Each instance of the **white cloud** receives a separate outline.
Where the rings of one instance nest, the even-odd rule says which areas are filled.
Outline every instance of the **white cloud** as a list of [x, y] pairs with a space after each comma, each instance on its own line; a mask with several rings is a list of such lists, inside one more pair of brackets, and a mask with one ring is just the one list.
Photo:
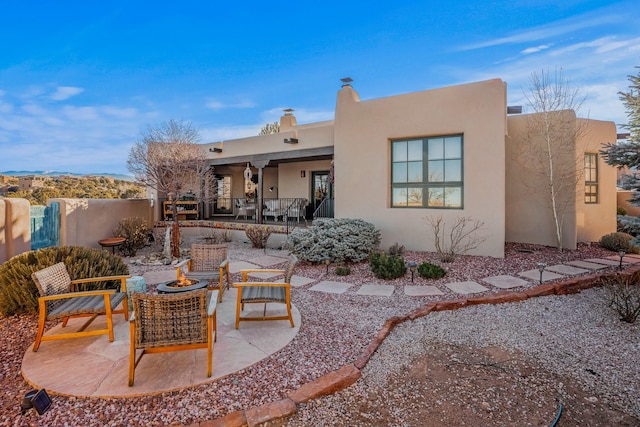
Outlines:
[[544, 45], [540, 45], [535, 47], [531, 47], [523, 50], [520, 53], [525, 55], [530, 54], [536, 53], [550, 48], [553, 44], [546, 44]]
[[68, 99], [78, 94], [83, 92], [84, 90], [83, 88], [67, 86], [59, 86], [54, 93], [50, 95], [50, 99], [57, 101], [60, 101]]
[[243, 101], [235, 103], [224, 103], [220, 101], [214, 99], [210, 99], [205, 103], [205, 107], [213, 110], [232, 109], [240, 109], [251, 108], [256, 107], [254, 103], [250, 101]]

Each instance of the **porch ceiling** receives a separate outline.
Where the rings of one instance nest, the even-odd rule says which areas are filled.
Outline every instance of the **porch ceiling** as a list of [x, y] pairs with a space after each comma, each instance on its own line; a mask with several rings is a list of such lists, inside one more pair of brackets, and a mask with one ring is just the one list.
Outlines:
[[247, 163], [260, 163], [268, 161], [268, 166], [276, 166], [281, 163], [287, 163], [304, 161], [323, 160], [329, 160], [333, 158], [334, 146], [324, 147], [309, 149], [291, 150], [283, 152], [268, 153], [240, 156], [212, 159], [209, 160], [209, 165], [213, 166], [232, 165], [236, 164], [243, 165]]

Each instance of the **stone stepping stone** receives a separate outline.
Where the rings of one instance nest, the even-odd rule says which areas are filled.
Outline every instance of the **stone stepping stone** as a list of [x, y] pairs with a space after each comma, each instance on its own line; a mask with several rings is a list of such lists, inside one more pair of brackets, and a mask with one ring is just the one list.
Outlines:
[[518, 287], [526, 286], [529, 282], [520, 278], [508, 275], [499, 275], [497, 276], [493, 276], [481, 279], [482, 281], [487, 283], [495, 287], [503, 289], [508, 289]]
[[418, 286], [408, 285], [404, 287], [404, 291], [405, 295], [410, 296], [436, 296], [443, 295], [445, 294], [435, 286]]
[[467, 281], [463, 282], [454, 282], [444, 285], [455, 293], [464, 294], [481, 293], [489, 290], [489, 289], [475, 282], [471, 281]]
[[144, 279], [146, 284], [157, 284], [169, 281], [176, 280], [176, 272], [173, 268], [172, 270], [163, 270], [149, 271], [145, 272], [142, 276]]
[[611, 266], [615, 266], [619, 265], [619, 257], [614, 257], [618, 260], [615, 261], [611, 259], [599, 258], [594, 258], [586, 259], [585, 261], [597, 263], [606, 265]]
[[560, 265], [547, 266], [545, 270], [550, 270], [550, 271], [565, 275], [575, 275], [587, 273], [589, 272], [589, 270], [567, 265], [559, 264]]
[[566, 264], [568, 264], [581, 268], [589, 269], [592, 270], [596, 270], [605, 268], [608, 266], [601, 264], [599, 264], [582, 260], [574, 260], [576, 261], [571, 261]]
[[379, 296], [391, 296], [395, 290], [395, 286], [389, 285], [369, 284], [365, 284], [360, 287], [356, 293], [356, 294], [360, 295]]
[[[540, 272], [537, 268], [532, 270], [529, 270], [518, 273], [519, 276], [527, 278], [532, 280], [536, 282], [540, 282]], [[553, 280], [557, 280], [565, 276], [548, 271], [545, 269], [542, 275], [542, 282]]]
[[261, 268], [261, 266], [251, 263], [244, 261], [231, 261], [229, 264], [229, 269], [230, 273], [237, 273], [242, 269], [256, 269]]
[[351, 284], [342, 282], [326, 281], [322, 281], [317, 284], [311, 287], [309, 290], [324, 292], [329, 293], [341, 294], [345, 292], [345, 291], [352, 286]]
[[[622, 258], [623, 263], [628, 263], [633, 264], [640, 263], [640, 259], [637, 258], [630, 255], [626, 255]], [[613, 261], [617, 263], [619, 266], [620, 261], [620, 257], [618, 256], [615, 255], [604, 258], [607, 260]]]
[[271, 267], [275, 265], [281, 264], [288, 261], [288, 259], [280, 257], [266, 255], [251, 260], [251, 262], [260, 266], [265, 267]]
[[[301, 276], [292, 275], [291, 280], [291, 286], [296, 288], [301, 287], [316, 281], [318, 279], [312, 279]], [[284, 281], [284, 277], [279, 279], [274, 282], [279, 283], [283, 283]]]

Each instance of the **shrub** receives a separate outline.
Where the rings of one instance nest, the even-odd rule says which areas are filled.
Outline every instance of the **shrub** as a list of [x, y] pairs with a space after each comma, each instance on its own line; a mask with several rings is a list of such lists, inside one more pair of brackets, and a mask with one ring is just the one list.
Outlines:
[[440, 278], [446, 276], [446, 271], [441, 267], [437, 265], [427, 262], [422, 262], [418, 267], [418, 273], [421, 277], [426, 278]]
[[627, 215], [627, 210], [623, 207], [621, 206], [617, 206], [616, 212], [618, 216], [619, 215], [623, 216]]
[[251, 241], [254, 248], [265, 248], [268, 240], [273, 231], [273, 228], [269, 226], [259, 225], [250, 225], [246, 228], [245, 232], [247, 236]]
[[231, 229], [224, 227], [226, 228], [220, 229], [214, 229], [207, 235], [203, 239], [209, 243], [216, 244], [226, 243], [232, 241]]
[[336, 275], [341, 276], [345, 276], [350, 275], [351, 271], [349, 267], [347, 266], [337, 266], [335, 270]]
[[622, 275], [618, 274], [614, 276], [609, 276], [602, 278], [601, 282], [605, 291], [606, 302], [620, 315], [620, 320], [630, 323], [634, 323], [637, 318], [640, 314], [640, 271], [629, 275]]
[[334, 219], [320, 219], [314, 220], [313, 226], [305, 229], [299, 228], [294, 230], [288, 237], [285, 243], [285, 248], [289, 250], [301, 260], [313, 262], [321, 262], [328, 257], [335, 262], [359, 262], [367, 259], [370, 251], [377, 249], [380, 242], [380, 232], [371, 223], [358, 219]]
[[630, 253], [633, 248], [631, 241], [634, 238], [631, 235], [623, 232], [615, 232], [602, 236], [599, 243], [601, 247], [612, 251], [616, 251], [623, 250]]
[[120, 250], [124, 256], [135, 256], [138, 250], [144, 247], [148, 242], [151, 229], [145, 220], [139, 217], [131, 217], [123, 219], [119, 222], [118, 226], [114, 232], [114, 237], [122, 237], [126, 239], [120, 247]]
[[[88, 248], [68, 246], [64, 247], [52, 247], [23, 253], [12, 258], [0, 266], [0, 313], [5, 316], [26, 312], [38, 312], [38, 290], [31, 277], [32, 273], [60, 262], [64, 262], [72, 280], [74, 279], [128, 274], [128, 268], [120, 256], [114, 255], [109, 251]], [[101, 282], [92, 288], [118, 288], [119, 281], [112, 282]], [[78, 290], [87, 289], [80, 286]]]
[[369, 258], [370, 266], [371, 270], [377, 278], [388, 280], [399, 278], [405, 275], [407, 268], [403, 258], [396, 255], [388, 255], [384, 253], [374, 251], [370, 253]]
[[390, 247], [387, 251], [388, 256], [389, 255], [394, 255], [402, 257], [403, 256], [405, 251], [405, 247], [404, 246], [399, 244], [400, 243], [396, 243]]

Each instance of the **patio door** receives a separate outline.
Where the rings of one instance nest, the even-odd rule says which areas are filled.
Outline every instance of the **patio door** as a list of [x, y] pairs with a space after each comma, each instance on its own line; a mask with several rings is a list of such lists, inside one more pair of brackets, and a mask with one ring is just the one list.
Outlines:
[[222, 215], [225, 214], [231, 215], [233, 212], [233, 206], [231, 194], [231, 175], [221, 175], [223, 176], [218, 176], [217, 183], [216, 195], [217, 197], [215, 201], [214, 214]]
[[[329, 179], [329, 171], [317, 171], [312, 173], [312, 192], [314, 212], [317, 212], [315, 216], [328, 217], [333, 217], [333, 187]], [[317, 211], [320, 207], [320, 212]]]

